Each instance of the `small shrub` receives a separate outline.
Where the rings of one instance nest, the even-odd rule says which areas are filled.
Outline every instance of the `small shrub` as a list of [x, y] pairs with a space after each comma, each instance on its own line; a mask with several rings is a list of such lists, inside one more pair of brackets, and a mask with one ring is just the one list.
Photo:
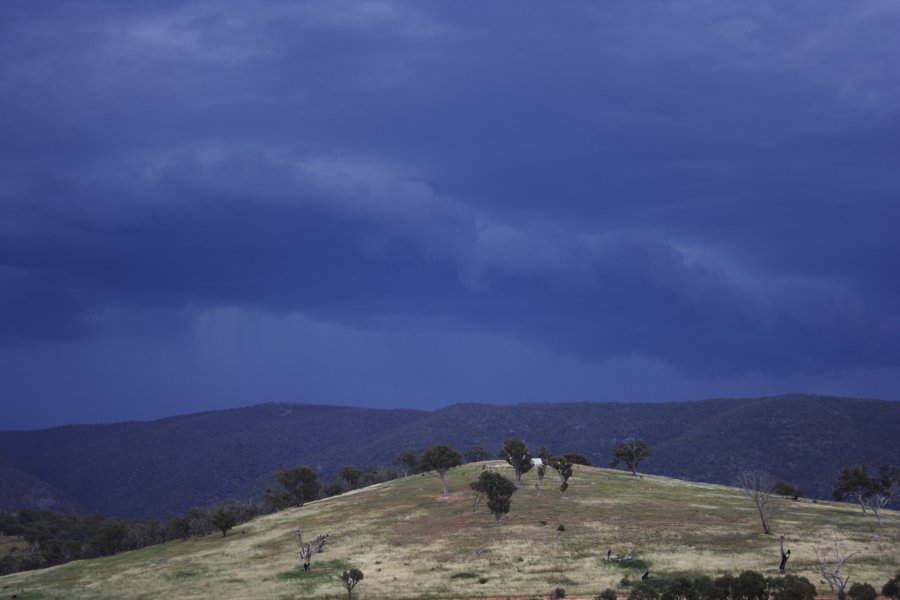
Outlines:
[[874, 587], [867, 583], [861, 582], [859, 582], [852, 584], [848, 591], [848, 595], [854, 600], [876, 600], [878, 594]]
[[885, 584], [882, 589], [882, 595], [893, 599], [894, 600], [900, 600], [900, 573], [897, 573], [894, 577]]
[[478, 573], [468, 572], [459, 572], [450, 576], [451, 579], [473, 579], [478, 577]]
[[668, 583], [663, 592], [662, 596], [662, 600], [695, 600], [696, 594], [693, 583], [690, 578], [684, 576], [680, 576]]
[[558, 533], [559, 532], [563, 532], [566, 531], [566, 528], [564, 524], [560, 523], [557, 528]]
[[741, 573], [738, 577], [732, 590], [732, 597], [736, 600], [768, 600], [767, 582], [763, 575], [758, 572], [748, 570]]
[[480, 584], [486, 584], [489, 580], [489, 578], [487, 577], [481, 576], [483, 577], [479, 577], [478, 582]]
[[815, 600], [816, 596], [816, 590], [812, 583], [806, 578], [792, 575], [782, 577], [768, 579], [768, 586], [773, 600]]
[[556, 599], [560, 599], [565, 598], [566, 594], [566, 590], [561, 587], [557, 587], [553, 592], [552, 597]]
[[659, 595], [657, 591], [650, 586], [645, 584], [640, 584], [629, 593], [628, 600], [659, 600]]
[[602, 592], [598, 595], [594, 597], [594, 600], [617, 600], [617, 594], [614, 589], [608, 588]]

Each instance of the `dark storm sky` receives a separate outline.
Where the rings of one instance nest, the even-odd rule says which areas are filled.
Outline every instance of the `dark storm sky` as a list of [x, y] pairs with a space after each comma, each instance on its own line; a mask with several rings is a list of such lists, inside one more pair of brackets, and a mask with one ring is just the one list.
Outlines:
[[131, 419], [274, 401], [433, 408], [456, 402], [587, 401], [661, 401], [797, 391], [900, 399], [900, 4], [891, 1], [429, 2], [360, 1], [286, 2], [3, 1], [0, 8], [0, 429]]

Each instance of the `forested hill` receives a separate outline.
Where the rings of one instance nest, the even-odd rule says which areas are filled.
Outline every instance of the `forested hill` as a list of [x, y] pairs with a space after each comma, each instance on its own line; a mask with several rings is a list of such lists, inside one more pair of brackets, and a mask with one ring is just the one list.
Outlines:
[[[36, 431], [0, 432], [0, 460], [9, 464], [3, 476], [19, 480], [2, 482], [10, 490], [24, 478], [47, 485], [88, 511], [127, 516], [159, 516], [224, 499], [256, 496], [279, 468], [301, 463], [317, 468], [324, 477], [345, 464], [388, 464], [403, 447], [422, 449], [441, 441], [462, 449], [477, 443], [494, 452], [507, 437], [521, 437], [533, 448], [543, 445], [556, 452], [575, 451], [585, 454], [597, 464], [607, 465], [614, 444], [629, 436], [641, 437], [653, 447], [653, 456], [640, 467], [643, 471], [699, 481], [732, 483], [740, 470], [757, 467], [801, 487], [807, 496], [827, 497], [842, 465], [900, 463], [900, 402], [795, 395], [750, 399], [726, 399], [660, 404], [625, 404], [607, 403], [490, 405], [458, 404], [437, 411], [387, 410], [296, 404], [271, 404], [173, 417], [156, 421], [61, 427]], [[1, 510], [29, 504], [27, 495], [17, 500], [3, 494]]]

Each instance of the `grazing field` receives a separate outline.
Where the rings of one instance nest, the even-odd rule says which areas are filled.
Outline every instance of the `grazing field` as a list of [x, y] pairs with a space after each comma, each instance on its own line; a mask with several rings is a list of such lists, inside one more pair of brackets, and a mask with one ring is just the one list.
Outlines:
[[[365, 599], [464, 598], [545, 595], [560, 586], [571, 596], [588, 597], [610, 587], [625, 593], [646, 568], [657, 581], [680, 573], [717, 575], [751, 569], [773, 576], [779, 563], [778, 535], [783, 534], [792, 553], [787, 572], [809, 577], [821, 594], [830, 591], [815, 571], [815, 546], [826, 550], [839, 541], [843, 550], [856, 552], [845, 568], [855, 581], [866, 581], [878, 588], [900, 569], [900, 513], [885, 510], [882, 526], [850, 504], [784, 500], [784, 511], [774, 520], [773, 535], [763, 535], [754, 506], [735, 489], [652, 476], [634, 477], [625, 472], [577, 466], [566, 498], [561, 498], [548, 471], [543, 496], [535, 496], [535, 473], [526, 474], [503, 525], [497, 528], [482, 502], [475, 513], [468, 484], [484, 469], [496, 469], [511, 476], [511, 469], [500, 461], [466, 465], [448, 472], [451, 497], [442, 499], [440, 480], [431, 474], [399, 479], [257, 519], [232, 530], [225, 539], [218, 533], [201, 539], [173, 542], [123, 554], [0, 578], [0, 599], [95, 598], [247, 598], [272, 599], [347, 598], [339, 577], [342, 570], [354, 565], [366, 574], [352, 596]], [[299, 526], [309, 539], [326, 532], [337, 538], [313, 557], [311, 572], [305, 573], [298, 559], [297, 538], [289, 532]], [[630, 551], [634, 559], [626, 562], [602, 560], [609, 546], [615, 559]]]

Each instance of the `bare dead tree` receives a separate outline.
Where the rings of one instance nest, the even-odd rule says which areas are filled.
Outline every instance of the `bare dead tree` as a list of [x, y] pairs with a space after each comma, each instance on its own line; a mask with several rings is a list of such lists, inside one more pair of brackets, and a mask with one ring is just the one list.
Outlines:
[[756, 470], [747, 470], [738, 475], [738, 485], [744, 494], [754, 502], [759, 514], [764, 533], [770, 534], [770, 525], [773, 518], [782, 510], [781, 498], [772, 491], [775, 481], [771, 475], [765, 472]]
[[868, 499], [868, 504], [872, 510], [880, 526], [882, 524], [880, 512], [882, 508], [888, 507], [900, 497], [900, 468], [892, 465], [880, 465], [878, 475], [872, 479], [871, 488], [871, 494]]
[[835, 541], [834, 546], [835, 564], [829, 564], [826, 554], [822, 552], [816, 547], [815, 549], [817, 567], [820, 573], [836, 595], [837, 600], [845, 600], [845, 589], [851, 578], [849, 575], [842, 576], [840, 572], [847, 560], [856, 553], [842, 554], [839, 543]]
[[329, 534], [320, 535], [311, 542], [304, 544], [303, 539], [303, 532], [299, 528], [291, 531], [291, 535], [298, 535], [299, 541], [300, 551], [299, 549], [300, 558], [303, 563], [304, 571], [308, 571], [310, 567], [312, 554], [319, 552], [327, 541], [335, 539]]

